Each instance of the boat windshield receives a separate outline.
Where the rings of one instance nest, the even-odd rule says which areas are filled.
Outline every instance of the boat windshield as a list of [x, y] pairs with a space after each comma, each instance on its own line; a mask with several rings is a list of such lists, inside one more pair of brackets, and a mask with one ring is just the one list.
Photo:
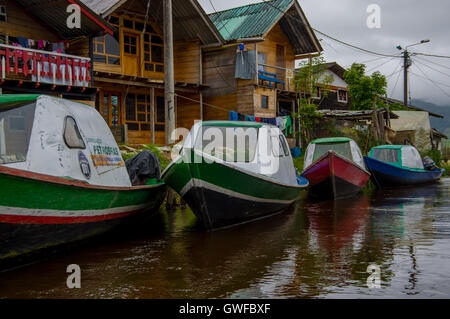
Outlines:
[[252, 127], [209, 126], [204, 124], [197, 136], [194, 149], [219, 159], [229, 162], [252, 162], [255, 156], [258, 139], [258, 128]]
[[13, 105], [0, 105], [0, 164], [5, 164], [25, 161], [29, 146], [35, 111], [35, 102], [31, 102], [26, 102], [16, 103]]
[[372, 158], [373, 158], [380, 161], [388, 163], [398, 163], [399, 158], [398, 153], [399, 155], [398, 149], [386, 149], [380, 148], [378, 149], [374, 149], [373, 151]]
[[315, 144], [315, 149], [314, 156], [312, 162], [316, 161], [318, 159], [330, 150], [352, 161], [353, 161], [352, 151], [351, 150], [350, 143], [348, 142], [336, 142], [334, 143], [319, 143]]

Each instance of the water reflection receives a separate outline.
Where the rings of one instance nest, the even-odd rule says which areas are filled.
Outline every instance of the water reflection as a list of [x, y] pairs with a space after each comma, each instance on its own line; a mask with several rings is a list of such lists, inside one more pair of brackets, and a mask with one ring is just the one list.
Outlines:
[[[421, 297], [450, 296], [450, 285], [446, 271], [450, 265], [449, 235], [450, 231], [450, 206], [449, 197], [450, 183], [448, 179], [439, 184], [418, 188], [379, 191], [348, 200], [317, 202], [305, 197], [292, 210], [276, 216], [245, 225], [213, 232], [204, 232], [191, 211], [162, 212], [157, 217], [130, 228], [93, 241], [88, 247], [84, 246], [61, 257], [0, 275], [0, 298], [236, 298], [271, 297], [275, 298], [326, 297]], [[80, 264], [82, 271], [82, 289], [70, 290], [65, 287], [67, 264]], [[374, 263], [381, 267], [381, 289], [367, 288], [367, 266]]]

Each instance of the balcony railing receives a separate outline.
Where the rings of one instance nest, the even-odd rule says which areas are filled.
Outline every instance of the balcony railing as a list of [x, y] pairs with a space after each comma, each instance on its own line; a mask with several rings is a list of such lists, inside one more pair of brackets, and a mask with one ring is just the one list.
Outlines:
[[259, 63], [258, 66], [258, 82], [262, 85], [267, 86], [270, 88], [281, 89], [290, 91], [293, 87], [293, 82], [292, 80], [295, 75], [295, 70], [276, 66]]
[[49, 83], [55, 85], [62, 85], [82, 87], [85, 88], [90, 86], [91, 76], [91, 62], [90, 58], [77, 56], [54, 52], [45, 51], [0, 44], [0, 51], [1, 63], [0, 67], [2, 84], [7, 79], [12, 78], [16, 79], [19, 78], [23, 80], [30, 80], [37, 83]]

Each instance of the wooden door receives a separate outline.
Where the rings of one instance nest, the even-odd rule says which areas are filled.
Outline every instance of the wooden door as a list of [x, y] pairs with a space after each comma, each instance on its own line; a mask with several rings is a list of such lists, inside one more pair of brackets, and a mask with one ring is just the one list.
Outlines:
[[123, 37], [123, 66], [124, 74], [129, 75], [136, 76], [140, 76], [140, 71], [139, 73], [140, 67], [140, 35], [132, 33], [124, 32]]
[[284, 68], [286, 67], [285, 58], [285, 47], [280, 45], [276, 45], [276, 66], [284, 69], [277, 69], [276, 71], [278, 80], [285, 81], [285, 70]]

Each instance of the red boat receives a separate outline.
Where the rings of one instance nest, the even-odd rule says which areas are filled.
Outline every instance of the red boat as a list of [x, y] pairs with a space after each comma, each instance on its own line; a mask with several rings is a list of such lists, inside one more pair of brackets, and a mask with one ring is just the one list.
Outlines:
[[356, 195], [366, 184], [370, 177], [370, 173], [366, 170], [363, 158], [360, 150], [356, 143], [351, 139], [347, 138], [326, 138], [313, 141], [308, 147], [305, 158], [305, 169], [301, 175], [310, 181], [310, 192], [313, 196], [325, 199], [336, 199], [347, 198]]

